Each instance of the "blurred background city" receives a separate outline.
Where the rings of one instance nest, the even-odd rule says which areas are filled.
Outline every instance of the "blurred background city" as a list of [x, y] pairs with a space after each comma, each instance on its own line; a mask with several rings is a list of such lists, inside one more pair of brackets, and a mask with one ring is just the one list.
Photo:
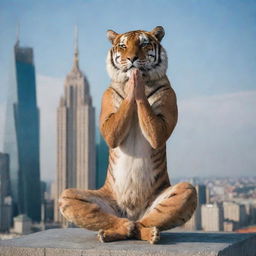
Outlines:
[[169, 59], [168, 76], [177, 95], [179, 112], [179, 122], [167, 145], [168, 170], [172, 185], [182, 181], [189, 181], [196, 186], [198, 193], [198, 207], [191, 220], [179, 229], [188, 230], [243, 232], [256, 232], [256, 43], [256, 1], [192, 0], [127, 1], [121, 0], [106, 1], [100, 0], [89, 1], [85, 0], [66, 1], [54, 0], [37, 1], [27, 0], [0, 0], [0, 239], [6, 239], [47, 229], [69, 226], [58, 213], [57, 198], [65, 188], [74, 187], [85, 189], [93, 189], [101, 187], [104, 183], [108, 161], [108, 148], [99, 132], [98, 123], [101, 97], [110, 82], [105, 69], [105, 60], [110, 44], [106, 38], [106, 29], [112, 29], [120, 33], [138, 29], [151, 30], [158, 25], [165, 27], [166, 35], [162, 43], [168, 53]]

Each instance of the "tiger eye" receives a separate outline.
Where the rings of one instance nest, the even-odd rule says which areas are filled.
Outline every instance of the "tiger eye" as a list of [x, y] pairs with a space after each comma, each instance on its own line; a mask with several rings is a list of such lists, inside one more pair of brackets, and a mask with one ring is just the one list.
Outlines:
[[119, 46], [119, 48], [124, 49], [126, 48], [126, 45], [121, 43], [117, 46]]
[[142, 43], [141, 46], [142, 47], [144, 48], [150, 45], [150, 43], [146, 42], [144, 43]]

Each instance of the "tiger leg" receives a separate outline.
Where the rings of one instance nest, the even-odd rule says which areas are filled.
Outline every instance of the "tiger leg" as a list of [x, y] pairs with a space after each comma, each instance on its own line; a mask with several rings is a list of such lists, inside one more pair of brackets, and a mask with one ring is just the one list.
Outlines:
[[183, 224], [189, 220], [194, 212], [196, 208], [197, 204], [197, 196], [196, 189], [189, 183], [184, 182], [168, 188], [163, 192], [154, 200], [152, 204], [147, 210], [143, 216], [136, 224], [137, 229], [136, 233], [138, 239], [147, 240], [151, 243], [156, 243], [160, 238], [160, 231], [165, 230], [179, 226]]
[[119, 218], [116, 208], [115, 201], [110, 199], [105, 196], [106, 192], [107, 191], [95, 190], [65, 189], [61, 195], [59, 201], [59, 205], [60, 211], [65, 218], [69, 221], [75, 224], [80, 227], [95, 231], [99, 231], [98, 237], [101, 242], [106, 242], [110, 241], [127, 239], [131, 234], [134, 228], [134, 223], [125, 218]]

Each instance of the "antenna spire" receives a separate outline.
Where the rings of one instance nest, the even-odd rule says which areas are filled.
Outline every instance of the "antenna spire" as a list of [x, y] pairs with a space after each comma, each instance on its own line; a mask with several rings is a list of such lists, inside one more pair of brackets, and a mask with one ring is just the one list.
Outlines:
[[78, 29], [77, 25], [75, 25], [74, 30], [74, 48], [75, 54], [78, 54]]
[[18, 22], [16, 30], [16, 46], [18, 46], [20, 41], [20, 23]]
[[75, 25], [74, 30], [74, 57], [73, 70], [79, 70], [79, 57], [78, 42], [78, 29], [77, 25]]

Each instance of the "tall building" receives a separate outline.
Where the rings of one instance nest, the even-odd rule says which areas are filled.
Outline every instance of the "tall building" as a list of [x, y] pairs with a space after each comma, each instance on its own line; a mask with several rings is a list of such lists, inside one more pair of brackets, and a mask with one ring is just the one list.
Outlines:
[[188, 230], [199, 230], [202, 228], [201, 223], [201, 206], [204, 204], [210, 203], [208, 201], [208, 194], [209, 194], [208, 190], [206, 186], [202, 184], [196, 184], [195, 187], [197, 191], [197, 207], [193, 215], [189, 221], [184, 225], [184, 228]]
[[41, 205], [40, 198], [40, 174], [39, 151], [39, 110], [37, 106], [36, 92], [35, 69], [33, 58], [33, 49], [29, 47], [20, 47], [18, 38], [14, 48], [14, 69], [11, 78], [9, 90], [9, 97], [7, 107], [4, 148], [4, 151], [10, 155], [10, 174], [13, 198], [17, 208], [16, 214], [20, 213], [28, 216], [34, 221], [40, 221], [40, 209]]
[[205, 231], [222, 231], [223, 229], [223, 223], [224, 219], [223, 214], [223, 209], [222, 205], [218, 204], [206, 204], [201, 206], [202, 227], [202, 229]]
[[9, 231], [12, 221], [12, 203], [10, 187], [9, 168], [9, 155], [7, 154], [0, 153], [0, 231], [3, 232]]
[[16, 129], [15, 112], [15, 108], [17, 104], [18, 100], [17, 93], [17, 85], [18, 87], [16, 76], [17, 76], [16, 67], [16, 46], [18, 46], [18, 39], [14, 48], [13, 55], [11, 61], [12, 61], [12, 65], [10, 70], [8, 88], [8, 99], [7, 103], [5, 119], [4, 140], [3, 151], [9, 154], [9, 161], [11, 185], [11, 190], [14, 206], [14, 214], [17, 215], [18, 213], [18, 174], [19, 170], [18, 157], [17, 132]]
[[234, 222], [234, 228], [238, 228], [246, 224], [246, 221], [247, 217], [246, 212], [245, 205], [234, 202], [225, 202], [223, 203], [224, 213], [224, 218], [226, 221], [230, 221]]
[[97, 140], [96, 147], [96, 188], [98, 189], [104, 185], [106, 177], [108, 165], [109, 150], [107, 145], [104, 139], [100, 133], [99, 130], [98, 126], [97, 128], [96, 133], [96, 142]]
[[64, 95], [60, 100], [59, 106], [57, 112], [57, 175], [56, 186], [55, 209], [54, 217], [56, 222], [65, 223], [59, 212], [58, 205], [58, 199], [62, 191], [67, 188], [91, 189], [95, 188], [95, 168], [96, 170], [95, 161], [95, 110], [92, 104], [92, 100], [90, 94], [88, 82], [79, 67], [78, 49], [77, 40], [77, 32], [76, 34], [73, 66], [71, 72], [67, 75], [64, 86], [65, 87]]

